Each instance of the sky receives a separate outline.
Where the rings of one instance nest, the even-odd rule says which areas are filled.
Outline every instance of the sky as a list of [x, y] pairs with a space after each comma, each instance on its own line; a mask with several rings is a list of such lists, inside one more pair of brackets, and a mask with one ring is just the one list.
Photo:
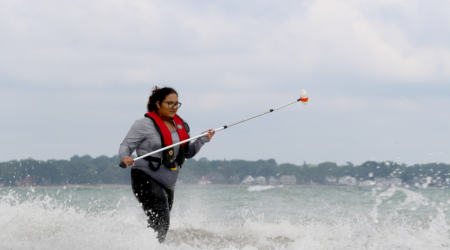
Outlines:
[[296, 104], [217, 133], [195, 158], [256, 160], [274, 158], [278, 163], [315, 164], [327, 161], [359, 164], [366, 161], [392, 161], [409, 164], [436, 162], [450, 163], [450, 4], [449, 0], [424, 1], [408, 0], [309, 0], [281, 1], [251, 0], [244, 1], [102, 0], [57, 1], [1, 0], [0, 5], [0, 161], [29, 158], [40, 159], [68, 159], [74, 155], [113, 156], [133, 123], [144, 115], [148, 98], [154, 86], [171, 86], [179, 92], [179, 100], [183, 105], [177, 113], [189, 123], [192, 135], [255, 115], [298, 99], [302, 88], [309, 92], [309, 105]]

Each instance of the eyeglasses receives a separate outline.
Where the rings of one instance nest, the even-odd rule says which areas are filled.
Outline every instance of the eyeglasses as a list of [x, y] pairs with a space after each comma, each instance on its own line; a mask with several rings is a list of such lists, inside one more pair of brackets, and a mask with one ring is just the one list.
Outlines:
[[182, 103], [178, 102], [168, 102], [164, 101], [162, 102], [167, 103], [169, 108], [174, 108], [174, 107], [178, 109], [179, 108], [181, 107]]

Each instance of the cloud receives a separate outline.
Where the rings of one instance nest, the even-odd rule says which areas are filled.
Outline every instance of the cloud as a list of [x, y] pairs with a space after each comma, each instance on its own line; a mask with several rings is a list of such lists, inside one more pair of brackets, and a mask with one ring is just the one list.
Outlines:
[[[74, 154], [116, 154], [118, 145], [134, 120], [142, 118], [149, 93], [154, 85], [175, 87], [180, 93], [180, 100], [183, 104], [180, 114], [190, 122], [194, 134], [248, 117], [297, 99], [302, 87], [309, 91], [311, 99], [309, 106], [293, 106], [238, 126], [217, 136], [214, 143], [203, 149], [201, 155], [211, 158], [237, 158], [254, 159], [271, 157], [294, 163], [334, 160], [342, 162], [376, 155], [377, 159], [391, 159], [391, 141], [401, 141], [405, 146], [401, 158], [414, 163], [422, 152], [442, 150], [448, 141], [448, 119], [441, 118], [442, 108], [449, 106], [447, 95], [450, 76], [450, 37], [446, 32], [450, 26], [450, 3], [399, 0], [363, 1], [346, 0], [288, 1], [173, 1], [145, 0], [43, 1], [18, 0], [0, 2], [0, 112], [10, 120], [1, 132], [4, 160], [21, 157], [24, 151], [38, 158], [68, 158]], [[420, 130], [422, 134], [412, 134], [413, 129]], [[440, 138], [432, 142], [431, 137]]]
[[[68, 85], [106, 88], [113, 85], [140, 85], [144, 83], [170, 83], [183, 82], [200, 88], [212, 82], [231, 88], [259, 85], [270, 89], [277, 77], [298, 80], [322, 74], [331, 79], [367, 78], [381, 82], [397, 83], [448, 80], [450, 73], [450, 52], [448, 46], [420, 46], [408, 32], [413, 27], [407, 27], [380, 14], [390, 9], [398, 11], [409, 19], [420, 19], [419, 2], [389, 1], [334, 1], [328, 0], [275, 3], [265, 2], [203, 2], [139, 1], [98, 1], [57, 2], [53, 1], [9, 1], [1, 3], [1, 43], [0, 76], [17, 82], [41, 86]], [[251, 6], [260, 6], [256, 11], [248, 11]], [[271, 16], [271, 9], [276, 13]]]

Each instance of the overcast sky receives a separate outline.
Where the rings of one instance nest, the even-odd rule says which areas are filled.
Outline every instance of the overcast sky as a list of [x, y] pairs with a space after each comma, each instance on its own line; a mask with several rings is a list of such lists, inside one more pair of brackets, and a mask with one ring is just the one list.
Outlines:
[[111, 156], [117, 154], [119, 146], [134, 121], [143, 117], [149, 93], [154, 86], [170, 86], [178, 90], [182, 108], [177, 113], [189, 122], [193, 136], [209, 128], [216, 128], [298, 99], [301, 89], [306, 89], [310, 97], [309, 105], [296, 104], [254, 120], [217, 133], [209, 144], [205, 145], [196, 158], [253, 160], [273, 158], [280, 163], [316, 163], [332, 161], [342, 164], [348, 161], [358, 164], [368, 160], [383, 161], [387, 160], [405, 163], [450, 162], [450, 1], [381, 0], [253, 1], [188, 1], [95, 0], [63, 1], [2, 0], [0, 4], [0, 161], [32, 157], [36, 159], [69, 159], [72, 155]]

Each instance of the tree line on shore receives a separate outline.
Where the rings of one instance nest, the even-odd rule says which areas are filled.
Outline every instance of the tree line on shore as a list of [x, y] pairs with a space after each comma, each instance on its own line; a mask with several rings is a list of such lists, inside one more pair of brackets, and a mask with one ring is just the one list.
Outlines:
[[[221, 176], [221, 183], [238, 183], [247, 175], [268, 177], [269, 176], [294, 175], [297, 179], [297, 184], [308, 184], [312, 183], [325, 184], [325, 176], [332, 176], [337, 177], [346, 176], [355, 177], [358, 181], [367, 180], [372, 180], [377, 177], [400, 178], [403, 182], [412, 184], [418, 180], [428, 178], [430, 186], [439, 186], [450, 181], [450, 165], [441, 163], [417, 164], [410, 166], [393, 162], [382, 162], [368, 161], [360, 165], [354, 165], [350, 162], [340, 166], [332, 162], [325, 162], [317, 165], [309, 164], [296, 165], [287, 163], [279, 164], [273, 159], [252, 161], [240, 160], [209, 160], [204, 157], [198, 160], [192, 159], [186, 160], [179, 174], [179, 180], [185, 183], [197, 183], [202, 176], [214, 175]], [[41, 161], [33, 159], [14, 160], [0, 163], [0, 186], [36, 185], [41, 186], [62, 185], [71, 184], [75, 185], [82, 184], [130, 184], [130, 168], [123, 169], [118, 167], [119, 159], [117, 155], [112, 157], [102, 156], [94, 158], [88, 155], [82, 156], [75, 155], [69, 160], [53, 160]]]

